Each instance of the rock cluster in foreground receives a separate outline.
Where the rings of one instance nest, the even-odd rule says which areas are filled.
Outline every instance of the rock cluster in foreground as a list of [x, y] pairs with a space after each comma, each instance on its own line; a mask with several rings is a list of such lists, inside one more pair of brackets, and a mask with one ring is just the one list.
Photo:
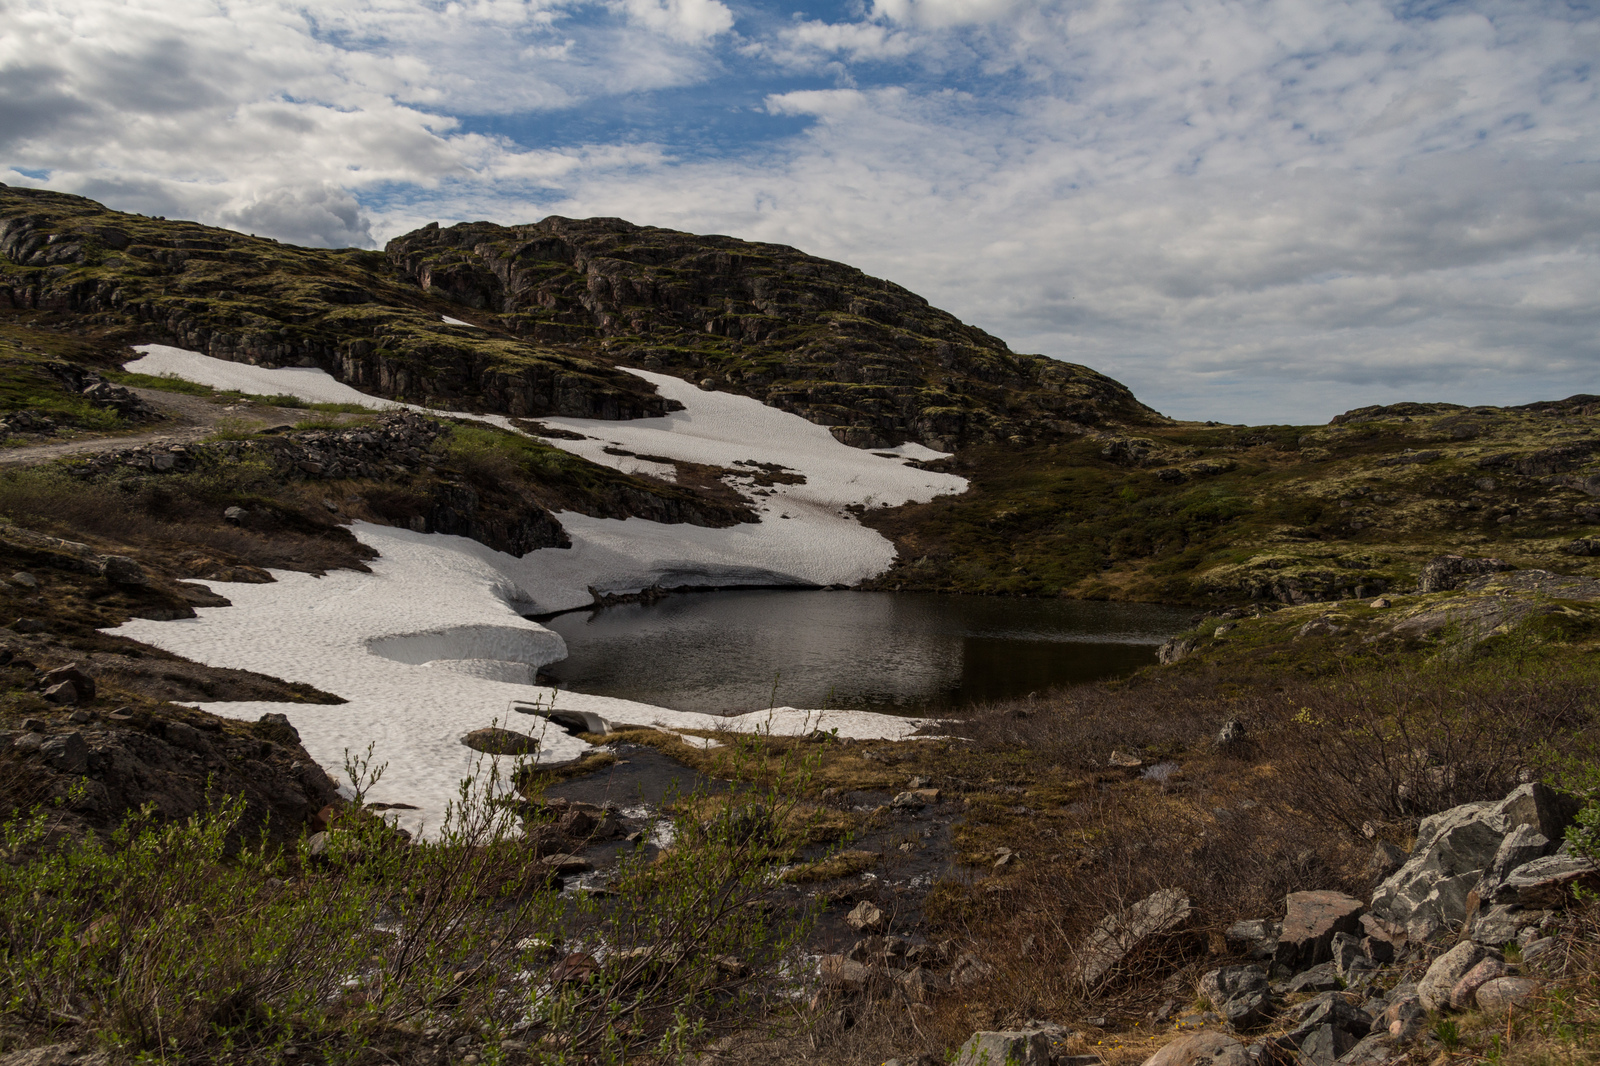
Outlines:
[[[1600, 867], [1560, 842], [1577, 809], [1572, 800], [1536, 783], [1521, 786], [1501, 800], [1465, 804], [1426, 818], [1410, 855], [1378, 854], [1393, 870], [1366, 901], [1336, 891], [1302, 891], [1286, 896], [1282, 918], [1239, 921], [1226, 932], [1230, 947], [1249, 960], [1210, 970], [1199, 977], [1197, 993], [1210, 1008], [1168, 1018], [1183, 1035], [1151, 1056], [1143, 1066], [1377, 1066], [1398, 1060], [1439, 1014], [1470, 1010], [1501, 1017], [1550, 988], [1555, 929], [1576, 885], [1600, 886]], [[1183, 893], [1169, 888], [1104, 920], [1081, 950], [1079, 980], [1091, 988], [1114, 975], [1122, 959], [1190, 926], [1191, 908]], [[1063, 1050], [1075, 1031], [1043, 1021], [1016, 1030], [976, 1032], [958, 1053], [957, 1066], [1010, 1063], [1032, 1066], [1099, 1061], [1096, 1056], [1074, 1056]], [[849, 955], [824, 957], [819, 971], [823, 990], [836, 996], [905, 990], [914, 961], [896, 954], [895, 937], [873, 936], [859, 942]], [[982, 979], [983, 963], [965, 958], [935, 988]]]

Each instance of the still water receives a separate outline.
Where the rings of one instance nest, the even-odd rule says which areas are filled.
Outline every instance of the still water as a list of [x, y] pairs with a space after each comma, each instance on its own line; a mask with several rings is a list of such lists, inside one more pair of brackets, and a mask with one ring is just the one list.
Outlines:
[[653, 604], [626, 604], [560, 615], [542, 621], [567, 641], [570, 657], [545, 669], [562, 689], [634, 699], [678, 710], [728, 714], [777, 706], [871, 709], [909, 713], [943, 710], [1126, 673], [1155, 661], [1156, 645], [1187, 626], [1193, 610], [1158, 606], [883, 592], [740, 590], [671, 595]]

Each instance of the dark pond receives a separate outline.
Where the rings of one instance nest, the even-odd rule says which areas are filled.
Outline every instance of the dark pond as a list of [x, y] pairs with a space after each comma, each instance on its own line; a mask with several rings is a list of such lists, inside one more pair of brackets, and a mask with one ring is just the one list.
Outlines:
[[940, 710], [1128, 673], [1155, 660], [1156, 646], [1189, 624], [1193, 610], [1159, 606], [881, 592], [738, 590], [672, 595], [652, 604], [628, 604], [560, 615], [542, 622], [567, 640], [570, 657], [545, 669], [560, 687], [588, 693], [621, 697], [681, 710], [728, 714], [777, 706], [871, 709], [911, 713]]

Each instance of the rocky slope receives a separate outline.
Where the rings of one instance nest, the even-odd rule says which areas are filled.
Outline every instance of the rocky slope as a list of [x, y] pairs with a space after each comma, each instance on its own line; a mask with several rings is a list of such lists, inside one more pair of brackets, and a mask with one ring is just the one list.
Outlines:
[[1002, 341], [960, 321], [897, 285], [787, 247], [634, 225], [621, 219], [551, 219], [511, 228], [483, 222], [415, 231], [389, 242], [385, 253], [404, 278], [477, 312], [473, 319], [535, 342], [600, 346], [612, 359], [697, 380], [706, 388], [732, 389], [833, 428], [844, 442], [869, 448], [914, 440], [945, 450], [980, 441], [1030, 442], [1083, 432], [1083, 427], [1109, 421], [1143, 424], [1164, 422], [1120, 384], [1085, 367], [1010, 351]]
[[[622, 419], [661, 414], [669, 407], [644, 381], [615, 369], [615, 362], [659, 368], [715, 387], [738, 389], [833, 428], [846, 443], [869, 447], [915, 439], [942, 449], [976, 441], [1052, 439], [1103, 422], [1160, 423], [1124, 386], [1086, 368], [1009, 351], [1003, 343], [893, 284], [789, 248], [641, 227], [613, 219], [560, 219], [511, 228], [479, 223], [421, 230], [392, 241], [386, 252], [304, 249], [211, 227], [115, 212], [87, 199], [45, 191], [0, 187], [0, 303], [57, 324], [108, 331], [117, 341], [163, 341], [225, 359], [275, 366], [318, 366], [367, 393], [449, 407], [531, 416], [549, 414]], [[445, 313], [467, 314], [476, 328], [444, 323]]]

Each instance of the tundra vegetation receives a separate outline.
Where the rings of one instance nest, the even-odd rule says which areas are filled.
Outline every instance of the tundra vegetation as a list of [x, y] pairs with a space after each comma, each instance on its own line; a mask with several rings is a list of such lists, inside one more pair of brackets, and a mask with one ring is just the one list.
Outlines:
[[[789, 249], [595, 220], [422, 229], [378, 252], [317, 250], [111, 211], [77, 197], [0, 188], [0, 938], [0, 1052], [60, 1045], [50, 1062], [474, 1062], [933, 1063], [1011, 1054], [1030, 1066], [1198, 1062], [1593, 1062], [1600, 1039], [1599, 881], [1583, 862], [1600, 852], [1600, 484], [1593, 396], [1504, 409], [1415, 404], [1353, 411], [1319, 427], [1174, 424], [1089, 369], [1018, 354], [893, 285]], [[354, 518], [464, 535], [517, 554], [563, 543], [557, 511], [726, 527], [754, 517], [720, 470], [679, 465], [674, 483], [604, 469], [533, 439], [474, 423], [251, 396], [122, 372], [131, 344], [149, 340], [275, 365], [316, 365], [374, 394], [515, 415], [642, 416], [666, 410], [648, 383], [616, 367], [642, 365], [788, 408], [869, 449], [913, 439], [955, 452], [938, 465], [972, 481], [968, 494], [862, 514], [901, 551], [875, 587], [1192, 603], [1197, 620], [1137, 676], [985, 706], [902, 743], [724, 735], [709, 749], [654, 729], [591, 737], [596, 756], [552, 770], [487, 759], [436, 836], [409, 840], [364, 792], [379, 768], [352, 757], [345, 801], [283, 720], [226, 721], [182, 705], [207, 699], [337, 704], [339, 697], [277, 678], [201, 666], [105, 632], [130, 617], [180, 619], [228, 600], [195, 582], [269, 582], [269, 571], [362, 568], [371, 555], [346, 528]], [[704, 779], [619, 845], [615, 815], [548, 798], [559, 783], [626, 758], [626, 745], [655, 747]], [[1404, 921], [1390, 903], [1396, 876], [1440, 891]], [[620, 855], [606, 883], [571, 880], [601, 838]], [[1310, 900], [1340, 921], [1296, 940]], [[1483, 865], [1449, 867], [1439, 833]], [[1513, 826], [1505, 796], [1542, 797]]]

